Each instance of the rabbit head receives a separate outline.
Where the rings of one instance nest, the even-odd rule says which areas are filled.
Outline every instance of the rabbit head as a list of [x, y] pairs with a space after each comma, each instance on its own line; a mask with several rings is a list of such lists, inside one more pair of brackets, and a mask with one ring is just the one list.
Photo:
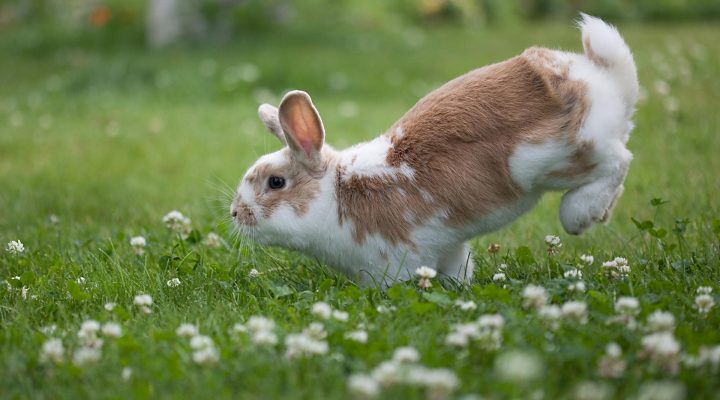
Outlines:
[[307, 218], [312, 205], [323, 197], [323, 181], [327, 174], [329, 161], [332, 157], [333, 150], [324, 144], [325, 134], [321, 118], [307, 93], [300, 91], [293, 91], [285, 95], [278, 108], [265, 103], [259, 107], [258, 114], [271, 134], [278, 138], [284, 146], [281, 150], [260, 157], [247, 171], [238, 187], [230, 208], [231, 215], [242, 232], [249, 233], [257, 241], [264, 244], [280, 244], [293, 247], [293, 241], [298, 241], [311, 228], [304, 226], [304, 220], [311, 224], [314, 218]]

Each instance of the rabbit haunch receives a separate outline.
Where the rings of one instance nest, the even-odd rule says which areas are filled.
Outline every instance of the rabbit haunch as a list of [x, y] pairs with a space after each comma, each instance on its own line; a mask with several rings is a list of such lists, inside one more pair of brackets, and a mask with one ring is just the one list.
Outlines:
[[[584, 16], [581, 22], [585, 55], [535, 48], [509, 60], [478, 69], [451, 81], [424, 97], [382, 136], [339, 152], [324, 144], [325, 133], [320, 117], [306, 92], [289, 92], [278, 109], [264, 104], [258, 112], [270, 131], [287, 146], [282, 150], [263, 157], [246, 173], [231, 208], [240, 225], [251, 227], [261, 243], [281, 245], [303, 251], [356, 277], [366, 271], [375, 279], [387, 277], [408, 278], [419, 265], [428, 265], [449, 276], [468, 279], [472, 275], [473, 265], [466, 239], [500, 228], [531, 208], [545, 191], [564, 190], [559, 215], [565, 231], [577, 235], [596, 222], [605, 222], [620, 195], [632, 155], [625, 147], [632, 126], [631, 119], [637, 97], [638, 85], [632, 54], [616, 30], [598, 19]], [[272, 176], [283, 176], [288, 182], [285, 188], [271, 191], [266, 180]]]

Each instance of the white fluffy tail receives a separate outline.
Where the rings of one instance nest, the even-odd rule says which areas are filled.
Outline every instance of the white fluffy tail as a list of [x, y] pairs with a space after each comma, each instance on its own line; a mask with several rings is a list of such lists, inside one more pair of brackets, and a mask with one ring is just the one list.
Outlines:
[[623, 95], [623, 99], [626, 103], [629, 109], [633, 109], [638, 98], [639, 86], [636, 68], [631, 52], [629, 48], [615, 27], [606, 23], [598, 18], [581, 13], [582, 18], [578, 23], [582, 33], [582, 39], [585, 55], [594, 63], [600, 67], [608, 70], [613, 77], [618, 83]]

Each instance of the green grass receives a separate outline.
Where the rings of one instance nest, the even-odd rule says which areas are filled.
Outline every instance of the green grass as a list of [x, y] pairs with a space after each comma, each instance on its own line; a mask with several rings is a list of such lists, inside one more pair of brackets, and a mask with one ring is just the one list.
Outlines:
[[[229, 46], [149, 52], [131, 47], [106, 48], [75, 46], [38, 48], [32, 31], [5, 32], [0, 39], [0, 244], [20, 239], [28, 250], [17, 256], [0, 250], [0, 275], [14, 290], [0, 289], [0, 397], [8, 398], [122, 398], [137, 397], [342, 398], [348, 396], [346, 381], [351, 373], [368, 373], [401, 345], [417, 347], [423, 365], [453, 369], [461, 382], [455, 396], [474, 394], [495, 398], [572, 397], [579, 381], [603, 383], [614, 398], [635, 397], [644, 383], [667, 380], [684, 386], [689, 398], [719, 398], [718, 370], [682, 364], [678, 375], [657, 370], [641, 353], [645, 317], [660, 308], [674, 313], [683, 354], [696, 355], [701, 346], [720, 345], [720, 312], [716, 307], [703, 319], [694, 307], [695, 288], [706, 284], [720, 291], [720, 224], [717, 199], [720, 194], [720, 112], [718, 25], [631, 25], [620, 27], [634, 52], [647, 98], [640, 104], [629, 148], [636, 155], [612, 222], [577, 238], [561, 234], [563, 246], [556, 256], [547, 256], [543, 236], [563, 232], [557, 217], [559, 195], [548, 195], [535, 210], [501, 231], [474, 240], [479, 268], [474, 283], [467, 287], [435, 284], [429, 295], [408, 282], [384, 292], [359, 288], [310, 259], [282, 250], [237, 245], [227, 216], [229, 193], [256, 156], [278, 149], [276, 140], [264, 131], [255, 111], [259, 101], [276, 100], [285, 90], [297, 88], [310, 92], [324, 118], [329, 143], [340, 148], [381, 133], [426, 91], [472, 68], [507, 58], [532, 45], [580, 50], [579, 34], [567, 23], [488, 30], [437, 29], [426, 31], [398, 29], [384, 33], [344, 32], [320, 35], [283, 35], [241, 38]], [[53, 324], [70, 353], [78, 347], [77, 331], [84, 319], [121, 322], [123, 338], [106, 340], [98, 364], [81, 368], [68, 361], [58, 365], [40, 363], [40, 349], [47, 337], [39, 328]], [[283, 338], [317, 320], [309, 310], [319, 300], [350, 313], [349, 322], [327, 321], [330, 355], [287, 361]], [[521, 289], [531, 283], [547, 287], [553, 304], [579, 299], [588, 303], [588, 324], [565, 323], [552, 334], [533, 312], [523, 311]], [[450, 325], [496, 312], [505, 316], [504, 340], [500, 351], [485, 351], [476, 344], [459, 351], [443, 344]], [[497, 355], [513, 348], [539, 355], [543, 365], [541, 378], [522, 384], [502, 382], [493, 366]], [[175, 330], [181, 322], [193, 322], [216, 342], [221, 361], [212, 367], [193, 364], [187, 339], [176, 338]], [[254, 314], [274, 318], [281, 343], [269, 348], [254, 346], [246, 336], [228, 333], [232, 326]], [[607, 342], [620, 343], [628, 365], [624, 377], [609, 380], [598, 375], [597, 364]], [[640, 327], [634, 331], [606, 321], [614, 317], [613, 305], [618, 296], [636, 296], [641, 302]], [[192, 218], [197, 233], [182, 241], [164, 227], [161, 216], [175, 208]], [[594, 254], [595, 264], [584, 269], [586, 294], [570, 293], [563, 271], [578, 264], [581, 253]], [[628, 257], [633, 270], [627, 280], [611, 280], [599, 264], [616, 256]], [[382, 391], [387, 398], [424, 397], [421, 389], [403, 386]], [[363, 323], [370, 339], [363, 345], [343, 339], [343, 333]], [[147, 316], [131, 303], [138, 292], [153, 295], [153, 312]], [[128, 239], [137, 234], [149, 239], [146, 256], [133, 256]], [[230, 244], [218, 249], [205, 248], [200, 239], [213, 230]], [[500, 262], [509, 264], [505, 285], [490, 280]], [[451, 304], [456, 299], [475, 300], [478, 310], [463, 312]], [[259, 78], [249, 83], [242, 79], [249, 63], [257, 67]], [[630, 218], [653, 221], [653, 229], [641, 233]], [[493, 256], [484, 251], [490, 243], [501, 243], [501, 252]], [[668, 82], [669, 95], [657, 94], [656, 81]], [[397, 307], [390, 315], [376, 312], [378, 305]], [[342, 116], [349, 102], [357, 108], [356, 116]], [[130, 381], [120, 379], [125, 366], [134, 370]], [[168, 288], [166, 281], [178, 276], [182, 285]], [[669, 96], [677, 101], [678, 111], [668, 111]], [[112, 313], [102, 308], [107, 301], [119, 304]], [[649, 203], [654, 197], [670, 201], [658, 207]], [[253, 267], [262, 272], [258, 278], [247, 277]]]

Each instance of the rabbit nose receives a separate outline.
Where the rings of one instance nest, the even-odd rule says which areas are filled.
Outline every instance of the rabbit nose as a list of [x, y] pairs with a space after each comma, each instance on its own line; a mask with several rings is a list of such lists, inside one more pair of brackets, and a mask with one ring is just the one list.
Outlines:
[[232, 210], [231, 214], [233, 218], [237, 217], [238, 212], [236, 211], [238, 210]]

